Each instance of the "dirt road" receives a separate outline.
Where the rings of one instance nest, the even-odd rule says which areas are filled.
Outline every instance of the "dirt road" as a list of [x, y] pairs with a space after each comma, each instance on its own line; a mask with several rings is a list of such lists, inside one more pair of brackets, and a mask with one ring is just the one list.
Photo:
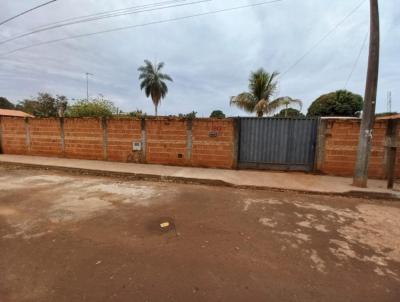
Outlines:
[[[400, 301], [400, 203], [324, 196], [165, 183], [127, 182], [118, 179], [72, 175], [48, 171], [10, 170], [0, 167], [0, 302], [42, 301], [274, 301]], [[159, 228], [162, 222], [170, 223], [165, 229]]]

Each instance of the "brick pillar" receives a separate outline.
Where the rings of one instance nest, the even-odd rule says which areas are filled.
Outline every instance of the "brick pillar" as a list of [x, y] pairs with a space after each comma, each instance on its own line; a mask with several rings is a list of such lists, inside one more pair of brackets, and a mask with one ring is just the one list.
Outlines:
[[193, 123], [192, 119], [187, 119], [186, 122], [187, 129], [186, 130], [187, 135], [186, 146], [186, 161], [189, 165], [191, 162], [192, 147], [193, 143], [192, 132]]
[[0, 115], [0, 154], [4, 153], [3, 152], [3, 149], [2, 144], [3, 146], [2, 141], [2, 119]]
[[102, 117], [101, 120], [101, 125], [103, 132], [103, 160], [108, 160], [108, 134], [107, 119], [106, 117]]
[[61, 152], [62, 156], [65, 157], [65, 139], [64, 122], [64, 117], [60, 117], [59, 119], [60, 125], [60, 136]]
[[147, 119], [143, 118], [141, 120], [141, 146], [142, 150], [141, 151], [142, 153], [141, 158], [141, 162], [146, 163], [146, 159], [147, 157], [146, 152], [147, 154], [147, 148], [146, 144], [147, 140], [146, 131], [146, 120]]
[[31, 152], [31, 142], [30, 129], [29, 118], [26, 117], [25, 120], [25, 142], [27, 150], [27, 153], [30, 154]]
[[388, 122], [385, 140], [385, 164], [384, 162], [385, 176], [388, 181], [388, 186], [387, 184], [388, 189], [393, 189], [395, 178], [396, 163], [397, 145], [398, 147], [397, 138], [397, 130], [399, 126], [399, 120], [388, 120]]

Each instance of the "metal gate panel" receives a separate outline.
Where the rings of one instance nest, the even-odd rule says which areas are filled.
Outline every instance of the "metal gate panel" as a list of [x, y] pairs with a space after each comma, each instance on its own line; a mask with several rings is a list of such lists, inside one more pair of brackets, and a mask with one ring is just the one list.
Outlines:
[[284, 118], [240, 118], [239, 160], [239, 167], [246, 168], [264, 168], [286, 170], [298, 170], [309, 171], [313, 169], [315, 152], [315, 148], [318, 124], [318, 119]]

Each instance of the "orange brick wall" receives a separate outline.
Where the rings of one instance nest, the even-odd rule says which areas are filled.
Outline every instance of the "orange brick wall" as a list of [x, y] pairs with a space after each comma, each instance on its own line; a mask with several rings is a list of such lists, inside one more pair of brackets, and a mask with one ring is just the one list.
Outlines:
[[135, 155], [132, 151], [132, 141], [141, 141], [141, 120], [123, 119], [110, 119], [107, 124], [108, 136], [108, 159], [112, 161], [120, 161], [124, 162], [129, 161], [135, 161], [139, 162], [141, 158], [135, 158]]
[[[397, 149], [396, 158], [396, 167], [395, 165], [396, 173], [396, 177], [400, 177], [400, 148]], [[400, 127], [398, 127], [397, 130], [397, 140], [400, 140]]]
[[[325, 136], [325, 151], [323, 164], [321, 172], [332, 175], [345, 176], [352, 176], [354, 173], [355, 164], [358, 142], [360, 127], [360, 120], [326, 120], [327, 126]], [[385, 178], [385, 149], [384, 144], [387, 126], [387, 121], [383, 120], [377, 120], [374, 127], [371, 155], [369, 165], [369, 176], [373, 178]], [[399, 155], [396, 159], [399, 160]], [[400, 172], [400, 169], [396, 170]]]
[[26, 137], [25, 121], [24, 118], [1, 117], [0, 126], [1, 126], [2, 152], [6, 154], [28, 154], [28, 147], [26, 143], [27, 142]]
[[91, 118], [66, 118], [64, 121], [65, 149], [65, 156], [69, 158], [103, 160], [103, 132], [101, 119]]
[[[193, 135], [192, 156], [191, 165], [198, 166], [222, 168], [232, 168], [235, 164], [235, 156], [234, 152], [235, 144], [234, 136], [235, 136], [233, 120], [215, 120], [205, 119], [193, 120], [192, 135]], [[215, 137], [209, 136], [210, 132], [216, 135]]]
[[58, 156], [62, 155], [61, 140], [61, 136], [60, 123], [59, 119], [46, 118], [46, 119], [29, 119], [30, 142], [31, 142], [30, 146], [31, 150], [30, 153], [31, 155], [54, 156]]
[[[235, 163], [234, 152], [234, 120], [198, 119], [192, 121], [167, 118], [149, 119], [145, 120], [145, 147], [143, 151], [132, 151], [132, 142], [142, 142], [142, 120], [126, 118], [114, 119], [108, 119], [104, 125], [102, 119], [90, 118], [65, 118], [62, 131], [60, 120], [51, 118], [41, 119], [29, 119], [28, 127], [30, 142], [29, 147], [27, 143], [25, 119], [21, 118], [8, 118], [2, 117], [2, 137], [3, 153], [10, 154], [24, 154], [50, 156], [64, 156], [68, 158], [107, 160], [126, 162], [144, 162], [156, 164], [165, 164], [225, 168], [233, 168]], [[193, 147], [190, 151], [186, 148], [189, 144]], [[107, 141], [102, 141], [105, 132]], [[62, 132], [64, 136], [64, 145], [62, 138]]]
[[[64, 118], [63, 131], [59, 119], [29, 119], [27, 124], [24, 118], [1, 117], [1, 142], [2, 152], [6, 154], [24, 154], [54, 156], [64, 156], [69, 158], [107, 160], [126, 162], [133, 162], [223, 168], [236, 168], [236, 152], [235, 123], [233, 119], [199, 119], [191, 120], [163, 118], [145, 120], [145, 138], [146, 144], [143, 151], [132, 151], [132, 142], [142, 142], [142, 120], [126, 118], [104, 120], [95, 118]], [[321, 121], [327, 126], [324, 134], [323, 155], [318, 157], [318, 167], [321, 172], [332, 175], [345, 176], [353, 176], [359, 132], [359, 120], [351, 120], [329, 119]], [[388, 121], [378, 120], [375, 125], [373, 136], [373, 146], [370, 161], [369, 173], [371, 178], [385, 178], [385, 150], [384, 143]], [[397, 158], [397, 176], [400, 177], [400, 149]], [[62, 147], [62, 133], [64, 133], [64, 151]], [[102, 141], [105, 134], [106, 140]], [[400, 128], [398, 135], [400, 139]]]
[[188, 164], [188, 160], [186, 155], [187, 133], [187, 121], [174, 119], [163, 119], [151, 120], [146, 120], [146, 161], [149, 163], [161, 164], [182, 165]]

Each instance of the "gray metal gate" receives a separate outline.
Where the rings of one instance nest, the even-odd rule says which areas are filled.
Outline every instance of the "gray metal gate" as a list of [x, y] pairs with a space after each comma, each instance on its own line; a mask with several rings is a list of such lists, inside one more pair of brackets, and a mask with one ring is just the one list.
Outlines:
[[310, 171], [313, 170], [318, 123], [318, 119], [292, 118], [239, 118], [240, 127], [239, 154], [239, 168], [245, 168]]

